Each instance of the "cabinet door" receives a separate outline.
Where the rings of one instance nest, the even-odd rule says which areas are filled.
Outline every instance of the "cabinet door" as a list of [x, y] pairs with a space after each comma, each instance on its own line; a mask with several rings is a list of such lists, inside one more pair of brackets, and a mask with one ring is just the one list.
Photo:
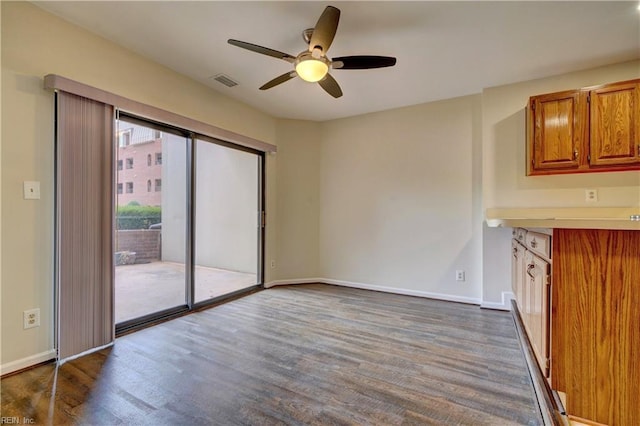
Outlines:
[[512, 240], [512, 287], [516, 300], [517, 307], [521, 317], [524, 321], [524, 253], [525, 250], [523, 246], [519, 244], [516, 240]]
[[530, 99], [530, 116], [529, 153], [531, 162], [529, 170], [531, 174], [542, 174], [546, 171], [555, 172], [562, 170], [574, 171], [586, 165], [586, 147], [587, 127], [587, 114], [586, 93], [579, 90], [575, 90], [535, 96]]
[[549, 295], [550, 273], [550, 264], [546, 261], [527, 250], [524, 255], [526, 267], [526, 285], [529, 297], [528, 306], [529, 337], [539, 365], [545, 377], [549, 377], [549, 367], [548, 362], [549, 354], [548, 350], [549, 330]]
[[595, 166], [619, 166], [640, 164], [640, 84], [637, 80], [632, 82], [626, 82], [609, 85], [590, 91], [590, 165]]

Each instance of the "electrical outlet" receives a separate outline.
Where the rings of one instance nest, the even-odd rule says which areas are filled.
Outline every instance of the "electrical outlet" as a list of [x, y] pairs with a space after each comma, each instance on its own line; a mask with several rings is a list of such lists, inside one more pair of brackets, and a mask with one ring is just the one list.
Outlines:
[[26, 329], [32, 328], [40, 326], [40, 308], [35, 309], [27, 310], [23, 312], [23, 328]]
[[597, 202], [598, 200], [598, 193], [596, 189], [586, 189], [585, 192], [585, 201], [588, 202]]
[[276, 268], [276, 264], [275, 260], [271, 260], [270, 265], [271, 269], [275, 269]]
[[465, 271], [463, 270], [456, 270], [456, 281], [465, 281]]

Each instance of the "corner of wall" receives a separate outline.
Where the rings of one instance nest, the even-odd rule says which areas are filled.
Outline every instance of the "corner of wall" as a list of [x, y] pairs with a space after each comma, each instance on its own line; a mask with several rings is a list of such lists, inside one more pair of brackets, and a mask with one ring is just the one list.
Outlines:
[[[318, 244], [319, 200], [319, 173], [321, 136], [320, 131], [320, 123], [302, 120], [278, 119], [276, 123], [276, 137], [278, 149], [274, 163], [275, 188], [268, 183], [268, 190], [275, 190], [270, 199], [275, 205], [275, 221], [270, 224], [275, 227], [269, 235], [274, 240], [270, 246], [274, 249], [265, 260], [268, 279], [266, 283], [298, 277], [313, 277], [318, 275]], [[275, 262], [275, 267], [271, 268], [271, 262]]]

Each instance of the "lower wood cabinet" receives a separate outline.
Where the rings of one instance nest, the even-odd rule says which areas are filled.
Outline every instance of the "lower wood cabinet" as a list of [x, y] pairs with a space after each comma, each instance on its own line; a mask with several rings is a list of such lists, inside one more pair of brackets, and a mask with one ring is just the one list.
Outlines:
[[557, 229], [541, 232], [515, 228], [512, 243], [512, 284], [518, 310], [538, 364], [553, 389], [564, 396], [563, 400], [567, 414], [575, 419], [613, 426], [640, 425], [640, 231], [618, 230]]
[[512, 261], [512, 275], [513, 291], [516, 297], [516, 301], [523, 324], [541, 370], [545, 377], [549, 377], [549, 290], [551, 269], [550, 264], [550, 258], [551, 236], [540, 232], [529, 231], [519, 228], [515, 230], [512, 245], [513, 256]]
[[551, 387], [566, 394], [565, 408], [570, 415], [612, 426], [640, 425], [640, 231], [624, 230], [598, 230], [558, 229], [553, 232], [553, 269], [551, 331]]
[[545, 377], [549, 377], [549, 293], [550, 275], [551, 271], [549, 262], [537, 256], [530, 251], [526, 251], [524, 262], [526, 266], [525, 289], [528, 293], [527, 320], [529, 337], [539, 365]]
[[515, 296], [517, 305], [521, 316], [524, 321], [525, 294], [524, 289], [524, 273], [525, 269], [524, 262], [524, 254], [526, 250], [524, 246], [519, 243], [515, 238], [512, 241], [512, 289]]

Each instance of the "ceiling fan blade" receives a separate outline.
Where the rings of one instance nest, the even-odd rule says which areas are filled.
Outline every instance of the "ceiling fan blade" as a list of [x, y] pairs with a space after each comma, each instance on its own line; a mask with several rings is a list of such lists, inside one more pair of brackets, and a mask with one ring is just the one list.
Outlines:
[[259, 90], [266, 90], [283, 83], [297, 76], [297, 74], [295, 71], [291, 71], [281, 75], [264, 84], [264, 85], [259, 88]]
[[252, 51], [258, 53], [274, 57], [280, 59], [282, 59], [288, 62], [293, 63], [297, 59], [293, 56], [283, 52], [250, 43], [237, 40], [233, 39], [228, 39], [228, 43], [232, 45]]
[[329, 74], [327, 74], [324, 79], [323, 79], [318, 82], [323, 89], [328, 93], [335, 98], [339, 98], [343, 95], [342, 91], [339, 85], [335, 79]]
[[363, 55], [361, 56], [349, 56], [334, 58], [332, 61], [332, 69], [365, 69], [380, 68], [394, 66], [396, 63], [396, 58], [392, 57]]
[[327, 6], [318, 20], [314, 28], [309, 45], [309, 51], [312, 52], [317, 47], [321, 48], [323, 56], [325, 56], [336, 34], [340, 16], [340, 10], [332, 6]]

